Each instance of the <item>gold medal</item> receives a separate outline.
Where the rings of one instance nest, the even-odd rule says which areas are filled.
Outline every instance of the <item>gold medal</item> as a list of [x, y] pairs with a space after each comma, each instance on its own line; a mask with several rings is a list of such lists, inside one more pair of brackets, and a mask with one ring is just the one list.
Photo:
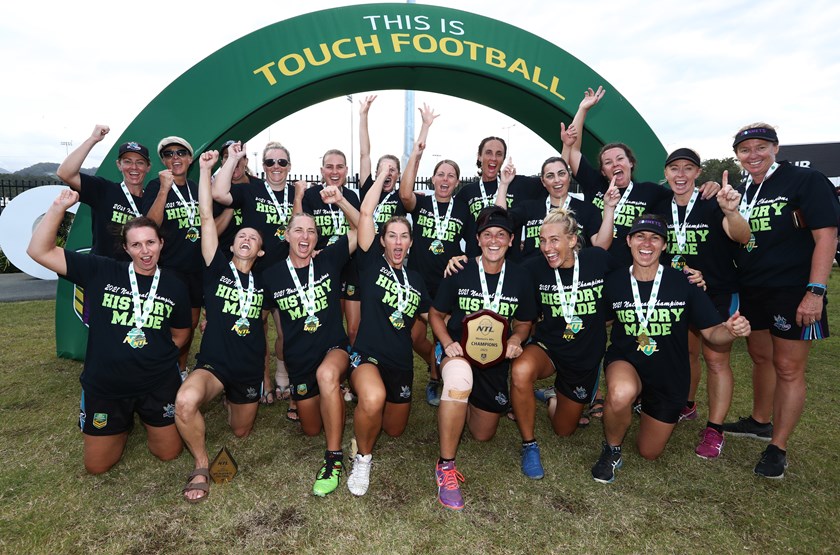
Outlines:
[[671, 262], [671, 267], [677, 270], [682, 271], [686, 265], [686, 261], [684, 257], [680, 255], [673, 255]]
[[405, 324], [402, 312], [400, 310], [396, 310], [390, 315], [389, 320], [392, 325], [396, 330], [400, 330], [404, 328]]
[[637, 341], [640, 347], [644, 347], [648, 345], [651, 341], [649, 337], [645, 331], [643, 330], [644, 331], [640, 331], [637, 337]]
[[744, 245], [744, 248], [749, 252], [756, 248], [756, 240], [755, 235], [751, 233], [750, 237], [749, 242]]
[[127, 334], [124, 340], [124, 343], [128, 343], [131, 348], [138, 349], [143, 347], [147, 344], [147, 340], [145, 334], [142, 329], [136, 328], [132, 328]]
[[200, 238], [199, 230], [195, 227], [193, 226], [188, 229], [188, 231], [185, 238], [194, 243]]
[[309, 333], [314, 333], [320, 326], [319, 318], [315, 315], [311, 315], [306, 318], [303, 330]]
[[438, 255], [442, 254], [444, 251], [444, 247], [442, 241], [435, 239], [430, 245], [429, 249], [433, 254]]
[[249, 334], [250, 330], [250, 324], [247, 318], [238, 318], [231, 329], [236, 332], [237, 336], [243, 337]]
[[581, 318], [577, 316], [573, 316], [566, 326], [563, 334], [563, 338], [568, 341], [574, 340], [576, 334], [580, 332], [583, 328], [583, 324]]
[[327, 245], [332, 245], [337, 242], [338, 238], [338, 235], [332, 235], [329, 239]]
[[285, 227], [283, 226], [279, 226], [276, 231], [274, 235], [280, 239], [281, 241], [285, 240]]

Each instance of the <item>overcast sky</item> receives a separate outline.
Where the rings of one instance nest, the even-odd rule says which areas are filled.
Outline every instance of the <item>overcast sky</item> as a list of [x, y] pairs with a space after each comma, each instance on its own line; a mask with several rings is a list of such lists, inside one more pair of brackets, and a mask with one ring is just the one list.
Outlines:
[[[467, 0], [439, 4], [500, 19], [554, 42], [610, 81], [644, 117], [668, 150], [691, 145], [705, 158], [730, 156], [731, 135], [742, 125], [762, 119], [777, 126], [782, 143], [840, 142], [840, 44], [840, 2], [825, 0], [798, 2], [739, 0], [711, 0], [704, 2], [590, 0], [586, 2]], [[0, 32], [0, 168], [14, 171], [38, 162], [61, 162], [68, 147], [61, 142], [82, 143], [97, 122], [111, 125], [111, 136], [91, 154], [85, 166], [98, 165], [114, 141], [153, 97], [190, 67], [221, 47], [261, 27], [310, 11], [364, 2], [307, 1], [193, 2], [151, 1], [133, 3], [93, 0], [74, 2], [43, 1], [4, 3]], [[555, 153], [548, 145], [508, 116], [460, 99], [418, 91], [416, 103], [429, 102], [442, 114], [432, 129], [425, 164], [432, 164], [438, 155], [456, 160], [471, 169], [478, 140], [491, 133], [508, 138], [519, 172], [536, 173], [542, 160]], [[259, 151], [269, 137], [290, 146], [296, 172], [316, 172], [320, 154], [330, 147], [350, 151], [350, 104], [343, 96], [287, 117], [253, 139], [247, 151]], [[402, 113], [403, 92], [383, 91], [370, 116], [373, 155], [402, 152]], [[293, 133], [294, 128], [332, 125], [331, 144], [314, 134], [309, 138]], [[475, 144], [463, 142], [464, 121], [474, 130]], [[632, 145], [633, 137], [616, 137]]]

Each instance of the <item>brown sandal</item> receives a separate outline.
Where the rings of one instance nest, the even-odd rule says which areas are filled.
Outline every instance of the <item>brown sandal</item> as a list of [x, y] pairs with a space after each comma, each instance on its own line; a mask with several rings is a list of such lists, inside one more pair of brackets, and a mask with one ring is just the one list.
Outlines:
[[[208, 468], [197, 468], [192, 471], [188, 477], [187, 483], [183, 488], [182, 492], [186, 501], [194, 504], [203, 501], [209, 497], [209, 483], [210, 477]], [[205, 492], [203, 496], [196, 498], [188, 498], [185, 494], [191, 491], [200, 491]], [[203, 477], [208, 481], [201, 483], [193, 483], [192, 480], [197, 477]]]

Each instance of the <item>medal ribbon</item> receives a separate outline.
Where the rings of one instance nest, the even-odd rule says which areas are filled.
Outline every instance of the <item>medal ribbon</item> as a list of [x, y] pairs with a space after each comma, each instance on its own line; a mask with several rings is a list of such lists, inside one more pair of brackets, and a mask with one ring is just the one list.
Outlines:
[[[570, 204], [571, 196], [567, 195], [561, 207], [565, 210], [567, 210]], [[546, 198], [546, 216], [548, 215], [552, 208], [551, 202], [551, 198], [550, 196]]]
[[503, 262], [496, 289], [491, 301], [491, 299], [481, 256], [479, 258], [478, 263], [478, 267], [483, 298], [483, 308], [488, 309], [494, 312], [498, 312], [500, 308], [502, 288], [505, 276], [505, 269], [506, 263]]
[[752, 175], [748, 176], [743, 195], [739, 207], [739, 213], [749, 222], [752, 211], [759, 197], [761, 188], [770, 176], [778, 169], [779, 165], [774, 162], [770, 167], [765, 175], [763, 181], [759, 184], [755, 194], [751, 202], [747, 203], [747, 199], [749, 187], [753, 184], [753, 180]]
[[[488, 196], [484, 184], [483, 179], [479, 178], [479, 184], [482, 200], [482, 208], [486, 208], [492, 204], [491, 200]], [[499, 178], [497, 176], [496, 182], [497, 186], [497, 191], [498, 189]]]
[[397, 190], [393, 190], [388, 193], [376, 207], [373, 214], [373, 218], [375, 227], [378, 232], [378, 227], [377, 219], [382, 210], [384, 205], [389, 201], [396, 191]]
[[252, 306], [254, 294], [254, 280], [253, 273], [249, 271], [248, 276], [249, 282], [247, 292], [247, 296], [243, 288], [242, 283], [240, 279], [239, 274], [232, 260], [229, 265], [233, 273], [237, 289], [240, 306], [240, 314], [243, 319], [248, 319], [248, 314]]
[[396, 273], [393, 268], [384, 256], [383, 257], [390, 272], [392, 278], [396, 284], [397, 294], [397, 309], [399, 312], [404, 314], [408, 304], [408, 300], [410, 289], [410, 287], [406, 271], [404, 265], [400, 268], [402, 272], [404, 280], [404, 285], [401, 285], [399, 281]]
[[129, 191], [124, 181], [122, 181], [120, 185], [123, 192], [135, 216], [136, 217], [141, 215], [141, 212], [137, 208], [133, 197]]
[[284, 200], [282, 206], [278, 201], [274, 192], [267, 181], [263, 181], [268, 197], [273, 203], [276, 209], [277, 214], [281, 223], [285, 226], [288, 221], [287, 218], [287, 213], [283, 207], [289, 206], [289, 187], [285, 186], [283, 191], [284, 195]]
[[679, 250], [680, 253], [684, 252], [687, 234], [686, 231], [689, 215], [699, 195], [699, 190], [695, 188], [685, 210], [685, 218], [681, 225], [679, 222], [679, 216], [676, 198], [672, 198], [671, 208], [672, 210], [672, 218], [674, 225], [674, 231]]
[[439, 216], [439, 211], [438, 204], [434, 195], [432, 195], [431, 199], [433, 210], [433, 214], [435, 225], [435, 235], [436, 239], [442, 241], [445, 236], [445, 233], [448, 228], [454, 203], [450, 198], [445, 216], [442, 221]]
[[564, 290], [564, 286], [560, 277], [559, 271], [556, 267], [554, 270], [561, 308], [563, 316], [567, 324], [571, 324], [573, 319], [579, 286], [579, 275], [580, 267], [578, 255], [575, 251], [574, 256], [574, 263], [571, 290], [568, 299]]
[[628, 200], [635, 184], [631, 181], [625, 189], [622, 195], [615, 208], [614, 214], [617, 216], [621, 215], [624, 206]]
[[314, 287], [314, 265], [311, 258], [309, 262], [308, 277], [308, 290], [305, 291], [297, 275], [296, 271], [289, 258], [286, 259], [288, 269], [298, 293], [300, 299], [304, 307], [307, 312], [308, 316], [314, 316], [315, 312]]
[[133, 263], [129, 263], [128, 272], [132, 295], [134, 318], [134, 325], [138, 330], [144, 327], [145, 323], [152, 311], [154, 305], [155, 295], [158, 288], [160, 275], [160, 267], [156, 268], [148, 294], [146, 301], [141, 303], [138, 285]]
[[198, 225], [195, 221], [195, 217], [197, 213], [197, 209], [188, 182], [186, 184], [189, 200], [189, 205], [179, 189], [177, 184], [173, 183], [172, 189], [175, 193], [181, 203], [187, 211], [189, 221], [190, 225], [194, 227]]
[[660, 264], [654, 279], [650, 296], [647, 305], [647, 312], [643, 313], [641, 300], [637, 281], [633, 274], [633, 269], [632, 264], [629, 268], [630, 278], [635, 310], [641, 329], [647, 332], [647, 327], [649, 320], [653, 313], [661, 283], [664, 267]]

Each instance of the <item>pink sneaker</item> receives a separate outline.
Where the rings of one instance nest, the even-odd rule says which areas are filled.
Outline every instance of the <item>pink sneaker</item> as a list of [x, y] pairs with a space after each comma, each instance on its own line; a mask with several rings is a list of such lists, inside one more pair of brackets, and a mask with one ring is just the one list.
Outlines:
[[696, 404], [690, 408], [686, 406], [683, 407], [680, 413], [679, 417], [679, 421], [688, 420], [694, 420], [698, 417], [697, 408]]
[[710, 427], [706, 427], [701, 433], [701, 440], [695, 449], [696, 455], [704, 459], [715, 459], [720, 456], [724, 443], [724, 435]]

